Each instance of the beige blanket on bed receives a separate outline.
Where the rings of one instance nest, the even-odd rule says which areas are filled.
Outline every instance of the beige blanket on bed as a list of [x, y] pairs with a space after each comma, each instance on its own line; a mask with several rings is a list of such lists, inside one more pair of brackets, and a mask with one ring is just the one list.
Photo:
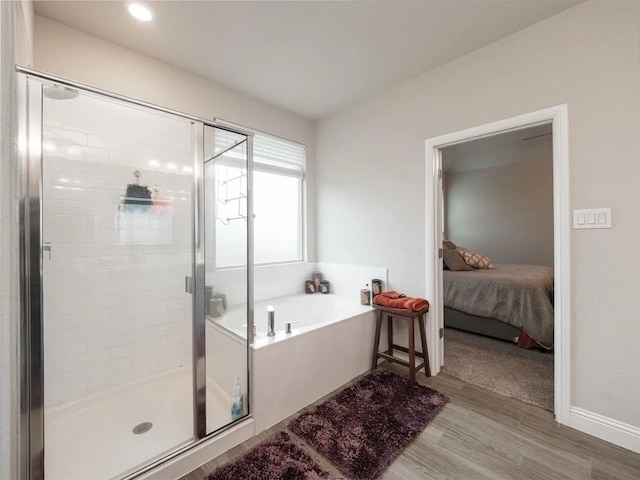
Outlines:
[[553, 285], [553, 268], [543, 266], [513, 264], [495, 264], [495, 269], [481, 269], [470, 271], [443, 271], [443, 297], [445, 306], [468, 314], [500, 320], [523, 330], [534, 340], [545, 348], [553, 348], [554, 317], [552, 301]]

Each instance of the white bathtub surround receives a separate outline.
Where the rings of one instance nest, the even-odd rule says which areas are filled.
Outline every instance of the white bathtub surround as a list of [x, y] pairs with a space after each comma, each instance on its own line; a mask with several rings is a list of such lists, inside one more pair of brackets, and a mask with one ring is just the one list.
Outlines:
[[352, 296], [359, 301], [360, 295], [360, 290], [366, 288], [366, 283], [371, 290], [371, 279], [381, 279], [383, 291], [388, 290], [388, 273], [386, 268], [361, 266], [321, 262], [317, 262], [315, 268], [323, 274], [323, 278], [330, 281], [331, 292], [336, 294]]
[[[325, 264], [321, 267], [307, 263], [308, 272], [321, 268], [330, 273], [325, 278], [344, 276], [344, 280], [336, 282], [337, 289], [347, 293], [315, 294], [298, 293], [254, 302], [254, 320], [256, 335], [251, 350], [253, 361], [253, 389], [254, 407], [252, 411], [258, 433], [325, 395], [369, 369], [370, 365], [374, 331], [374, 315], [371, 305], [360, 305], [359, 282], [364, 279], [381, 278], [386, 286], [386, 269], [381, 269]], [[212, 365], [225, 360], [227, 366], [235, 362], [227, 360], [241, 353], [236, 345], [242, 345], [247, 332], [245, 306], [231, 307], [225, 314], [208, 322], [207, 334], [221, 342], [217, 350], [207, 344], [207, 353], [212, 352]], [[267, 306], [273, 306], [275, 311], [275, 336], [267, 337]], [[229, 403], [235, 374], [231, 368], [226, 372], [225, 391], [222, 395]], [[285, 329], [286, 322], [298, 322], [292, 324], [292, 333], [286, 334]], [[220, 359], [214, 360], [213, 354]]]
[[[358, 296], [330, 294], [299, 294], [256, 303], [255, 309], [255, 322], [258, 330], [252, 349], [254, 370], [253, 385], [255, 404], [253, 410], [257, 434], [369, 369], [374, 331], [373, 307], [360, 305]], [[275, 309], [276, 337], [266, 337], [267, 305], [273, 305]], [[285, 324], [292, 321], [301, 322], [292, 325], [292, 334], [285, 333]]]
[[[254, 338], [254, 349], [339, 321], [364, 313], [371, 311], [371, 306], [363, 305], [350, 296], [331, 294], [296, 294], [262, 301], [254, 303], [254, 322], [256, 329], [256, 334]], [[242, 307], [232, 307], [225, 314], [217, 318], [209, 318], [209, 322], [219, 326], [237, 338], [247, 339], [246, 309]], [[268, 310], [270, 306], [274, 307], [276, 337], [267, 337]], [[286, 322], [291, 322], [292, 334], [285, 334]]]
[[[387, 269], [381, 268], [310, 262], [260, 267], [256, 268], [256, 287], [254, 309], [255, 336], [251, 351], [253, 359], [253, 392], [256, 433], [260, 432], [369, 369], [374, 330], [374, 319], [372, 307], [360, 305], [360, 290], [374, 278], [382, 279], [384, 289], [387, 284]], [[237, 350], [232, 341], [247, 337], [245, 296], [235, 296], [217, 285], [226, 283], [238, 285], [247, 273], [240, 269], [215, 272], [214, 291], [227, 294], [229, 310], [211, 323], [225, 328], [217, 332], [211, 327], [212, 338], [225, 339], [223, 343], [232, 350]], [[331, 294], [304, 294], [304, 281], [311, 278], [312, 271], [320, 271], [331, 286]], [[227, 372], [220, 398], [230, 399], [235, 373], [232, 369]], [[271, 304], [275, 309], [275, 337], [267, 337], [267, 308]], [[284, 332], [286, 322], [293, 322], [291, 335]], [[212, 354], [224, 357], [223, 351], [207, 348]]]
[[300, 262], [298, 263], [264, 266], [257, 266], [254, 270], [254, 301], [259, 302], [263, 300], [285, 296], [304, 292], [304, 282], [309, 279], [316, 266], [316, 262]]
[[267, 345], [252, 349], [254, 370], [254, 387], [255, 406], [254, 411], [256, 434], [261, 432], [346, 383], [370, 368], [371, 356], [374, 332], [374, 321], [373, 310], [369, 307], [369, 311], [293, 336], [283, 341], [278, 341], [278, 337]]
[[[304, 293], [304, 282], [311, 279], [312, 272], [320, 271], [324, 280], [329, 280], [331, 293], [350, 295], [359, 300], [359, 291], [368, 283], [371, 287], [371, 279], [376, 278], [383, 280], [383, 288], [387, 288], [387, 268], [326, 263], [322, 262], [298, 262], [286, 264], [258, 266], [254, 270], [254, 301], [259, 302], [265, 300]], [[215, 293], [226, 293], [228, 305], [246, 305], [246, 269], [240, 268], [207, 272], [207, 281], [212, 284]]]
[[[315, 266], [315, 262], [299, 262], [287, 264], [256, 266], [254, 270], [254, 302], [303, 292], [304, 288], [304, 281], [309, 278]], [[207, 272], [207, 282], [213, 286], [214, 293], [222, 293], [226, 295], [229, 306], [246, 305], [246, 285], [247, 273], [246, 268], [234, 268]]]

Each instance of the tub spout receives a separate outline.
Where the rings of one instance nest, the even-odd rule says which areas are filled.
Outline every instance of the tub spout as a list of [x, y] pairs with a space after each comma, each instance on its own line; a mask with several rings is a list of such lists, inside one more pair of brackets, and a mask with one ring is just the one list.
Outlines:
[[270, 305], [267, 307], [268, 321], [267, 336], [271, 337], [276, 335], [275, 334], [275, 310], [273, 306]]

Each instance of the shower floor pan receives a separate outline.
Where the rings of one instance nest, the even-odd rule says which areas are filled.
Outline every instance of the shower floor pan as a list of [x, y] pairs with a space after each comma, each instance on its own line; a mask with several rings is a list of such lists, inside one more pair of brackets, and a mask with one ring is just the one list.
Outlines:
[[[161, 456], [191, 442], [193, 433], [192, 370], [184, 367], [71, 403], [53, 407], [45, 410], [45, 473], [47, 480], [108, 480], [122, 477]], [[229, 417], [229, 405], [222, 402], [209, 393], [212, 389], [207, 388], [207, 416], [212, 425], [219, 425]]]

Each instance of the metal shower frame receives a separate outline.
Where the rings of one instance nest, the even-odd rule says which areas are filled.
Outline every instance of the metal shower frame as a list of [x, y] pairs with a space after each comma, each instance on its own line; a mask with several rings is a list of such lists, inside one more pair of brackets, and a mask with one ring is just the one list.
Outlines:
[[[128, 97], [25, 67], [16, 66], [18, 127], [15, 133], [19, 168], [20, 272], [19, 373], [20, 377], [19, 404], [19, 426], [20, 478], [31, 480], [44, 480], [44, 360], [42, 294], [42, 178], [43, 82], [48, 82], [191, 121], [193, 163], [192, 246], [193, 250], [192, 273], [195, 287], [192, 294], [193, 330], [193, 442], [180, 448], [126, 476], [121, 480], [130, 480], [174, 458], [253, 416], [253, 368], [250, 350], [253, 339], [254, 312], [253, 307], [254, 257], [253, 248], [253, 133]], [[206, 435], [206, 381], [205, 342], [197, 341], [205, 335], [205, 302], [204, 181], [204, 127], [212, 127], [245, 136], [247, 148], [247, 339], [248, 416]]]

